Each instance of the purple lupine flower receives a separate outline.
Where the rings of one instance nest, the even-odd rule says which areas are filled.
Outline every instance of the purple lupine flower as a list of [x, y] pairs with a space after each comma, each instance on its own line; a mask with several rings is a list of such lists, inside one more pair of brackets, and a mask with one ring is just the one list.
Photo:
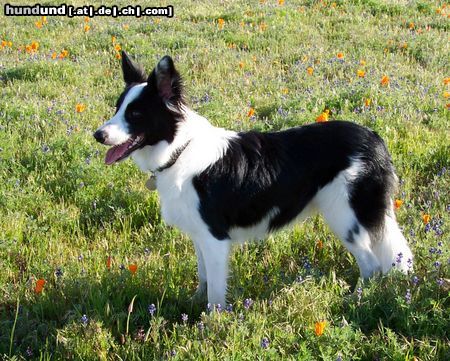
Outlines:
[[435, 268], [439, 268], [441, 264], [439, 261], [435, 261], [433, 264]]
[[336, 359], [336, 361], [342, 361], [343, 360], [341, 355], [339, 354]]
[[400, 264], [402, 261], [403, 255], [401, 252], [397, 254], [396, 260], [396, 264]]
[[358, 287], [356, 291], [357, 292], [358, 304], [360, 303], [362, 296], [363, 289], [360, 287]]
[[243, 304], [245, 309], [249, 310], [248, 309], [253, 305], [253, 300], [250, 298], [246, 298], [248, 299], [245, 299]]
[[172, 357], [176, 356], [177, 352], [175, 350], [171, 350], [170, 352], [170, 356]]
[[211, 309], [211, 304], [209, 303], [207, 303], [207, 311], [210, 312], [211, 312], [212, 308]]
[[444, 283], [444, 282], [443, 278], [440, 278], [436, 280], [436, 281], [438, 285], [438, 286], [442, 286]]
[[261, 348], [266, 349], [268, 348], [270, 343], [268, 338], [267, 337], [263, 337], [261, 341]]
[[233, 312], [233, 306], [232, 304], [228, 304], [226, 307], [226, 311], [229, 313]]
[[83, 325], [86, 326], [89, 320], [86, 314], [83, 314], [80, 320]]
[[122, 263], [119, 267], [120, 270], [123, 271], [125, 270], [125, 267]]
[[407, 304], [410, 304], [411, 302], [411, 294], [410, 289], [407, 289], [407, 291], [405, 295], [405, 300]]
[[78, 257], [78, 261], [83, 261], [84, 258], [82, 254], [81, 253]]
[[48, 153], [50, 150], [49, 146], [45, 144], [44, 144], [41, 149], [42, 149], [43, 154], [44, 153]]
[[33, 352], [30, 346], [28, 346], [26, 350], [26, 354], [28, 357], [32, 357], [33, 356]]
[[222, 313], [222, 308], [221, 304], [217, 304], [215, 307], [216, 311], [220, 313], [221, 311]]
[[59, 267], [57, 267], [55, 271], [55, 276], [58, 278], [62, 276], [63, 274], [63, 272], [61, 268]]
[[185, 323], [188, 321], [188, 315], [184, 313], [181, 314], [181, 318], [184, 324]]
[[150, 304], [147, 309], [150, 315], [153, 316], [154, 316], [154, 314], [156, 311], [156, 306], [154, 304]]
[[417, 285], [419, 281], [419, 277], [415, 275], [415, 276], [412, 277], [412, 282], [415, 287]]
[[197, 323], [197, 327], [200, 332], [204, 330], [204, 326], [205, 327], [203, 322], [201, 321]]

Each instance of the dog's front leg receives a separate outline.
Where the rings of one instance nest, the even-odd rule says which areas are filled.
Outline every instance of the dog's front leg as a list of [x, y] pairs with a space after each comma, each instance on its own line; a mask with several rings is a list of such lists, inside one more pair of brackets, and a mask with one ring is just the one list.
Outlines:
[[218, 240], [211, 236], [202, 239], [196, 242], [201, 254], [202, 255], [206, 272], [207, 288], [208, 301], [212, 307], [219, 304], [224, 307], [226, 303], [227, 280], [228, 276], [228, 261], [230, 246], [229, 240]]
[[194, 294], [190, 300], [193, 302], [200, 302], [204, 300], [206, 296], [207, 286], [207, 281], [206, 270], [203, 256], [200, 248], [198, 244], [194, 241], [194, 245], [195, 251], [197, 258], [197, 265], [199, 281], [199, 284]]

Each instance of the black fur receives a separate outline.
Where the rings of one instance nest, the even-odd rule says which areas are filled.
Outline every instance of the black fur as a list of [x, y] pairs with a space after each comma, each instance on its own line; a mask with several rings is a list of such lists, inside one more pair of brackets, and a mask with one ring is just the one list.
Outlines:
[[[350, 186], [351, 202], [359, 222], [371, 231], [376, 231], [384, 224], [382, 216], [386, 211], [394, 177], [390, 157], [380, 137], [370, 130], [350, 122], [332, 121], [332, 122], [312, 124], [283, 131], [266, 133], [251, 132], [239, 133], [238, 139], [232, 140], [224, 156], [192, 180], [193, 184], [199, 195], [200, 201], [199, 210], [203, 219], [215, 237], [222, 240], [228, 238], [230, 227], [247, 227], [258, 223], [275, 206], [281, 211], [270, 221], [270, 228], [274, 230], [283, 226], [293, 220], [311, 200], [318, 190], [334, 179], [339, 172], [349, 167], [354, 158], [362, 160], [366, 168], [362, 178], [355, 180]], [[357, 234], [360, 230], [355, 228], [351, 231]]]
[[141, 143], [141, 147], [148, 145], [152, 145], [164, 140], [168, 142], [172, 142], [175, 136], [177, 125], [181, 118], [181, 107], [183, 103], [181, 78], [174, 66], [172, 59], [168, 56], [163, 57], [155, 68], [147, 78], [143, 69], [129, 58], [127, 54], [123, 51], [122, 56], [122, 68], [126, 87], [116, 103], [116, 113], [124, 101], [126, 95], [133, 86], [138, 84], [147, 82], [140, 95], [128, 105], [125, 111], [125, 117], [129, 126], [130, 133], [136, 135], [145, 134], [145, 141]]

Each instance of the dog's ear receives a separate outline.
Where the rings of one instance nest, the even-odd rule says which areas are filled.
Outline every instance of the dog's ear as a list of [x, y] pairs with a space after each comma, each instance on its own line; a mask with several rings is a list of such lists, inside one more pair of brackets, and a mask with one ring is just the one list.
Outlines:
[[146, 82], [146, 75], [144, 69], [140, 65], [135, 63], [127, 54], [125, 51], [122, 51], [122, 68], [123, 72], [124, 80], [127, 85], [134, 83], [142, 83]]
[[178, 72], [175, 68], [174, 63], [171, 57], [166, 55], [158, 63], [148, 81], [150, 84], [150, 79], [153, 75], [156, 83], [157, 90], [159, 95], [165, 102], [169, 102], [173, 104], [179, 104], [182, 100], [182, 80]]

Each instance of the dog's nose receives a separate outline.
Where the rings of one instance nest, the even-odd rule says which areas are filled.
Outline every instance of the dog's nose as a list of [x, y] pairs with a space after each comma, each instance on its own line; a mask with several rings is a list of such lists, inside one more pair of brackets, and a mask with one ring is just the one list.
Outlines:
[[99, 142], [103, 144], [105, 141], [105, 133], [102, 131], [101, 130], [97, 130], [93, 135], [95, 139]]

